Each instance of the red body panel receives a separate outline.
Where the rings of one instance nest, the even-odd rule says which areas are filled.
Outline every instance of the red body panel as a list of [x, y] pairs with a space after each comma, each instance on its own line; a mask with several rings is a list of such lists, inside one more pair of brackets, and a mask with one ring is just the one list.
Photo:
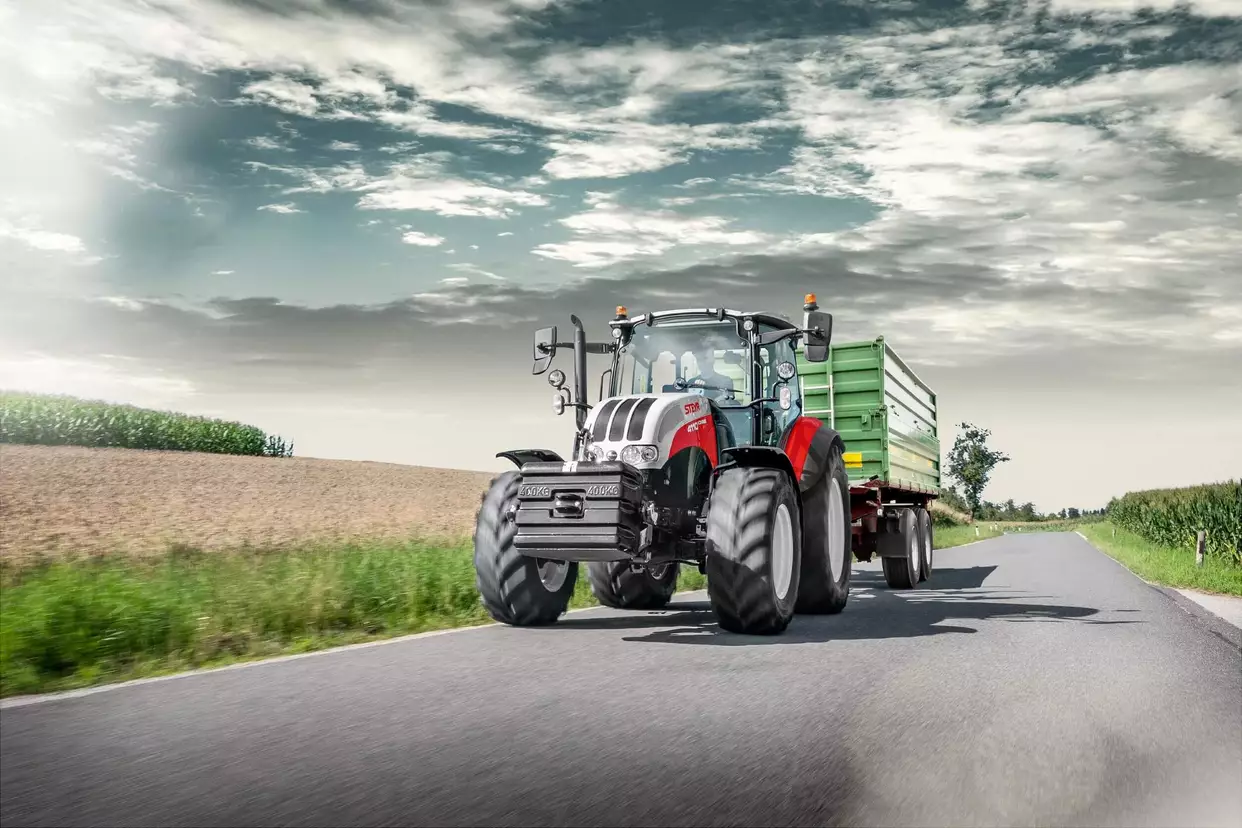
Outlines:
[[675, 456], [678, 452], [691, 447], [698, 447], [705, 452], [713, 468], [717, 466], [719, 462], [715, 424], [711, 413], [691, 421], [682, 426], [675, 434], [670, 448], [669, 457]]
[[801, 480], [802, 474], [814, 435], [823, 424], [819, 419], [804, 416], [800, 416], [792, 425], [784, 438], [782, 447], [792, 464], [796, 479]]

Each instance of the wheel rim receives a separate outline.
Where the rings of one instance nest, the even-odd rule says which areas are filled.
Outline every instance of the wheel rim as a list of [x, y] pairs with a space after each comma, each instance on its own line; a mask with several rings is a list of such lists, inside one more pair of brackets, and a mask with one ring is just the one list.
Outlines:
[[543, 559], [537, 559], [537, 565], [540, 581], [549, 592], [557, 592], [564, 584], [567, 577], [569, 566], [568, 562]]
[[772, 550], [772, 573], [773, 583], [777, 597], [783, 600], [788, 593], [792, 581], [793, 563], [793, 541], [792, 520], [786, 504], [781, 504], [778, 508], [773, 529]]
[[928, 527], [928, 531], [925, 533], [924, 544], [924, 556], [926, 563], [927, 574], [930, 574], [931, 567], [933, 556], [933, 546], [930, 527]]
[[829, 525], [828, 532], [828, 558], [832, 579], [835, 583], [840, 577], [844, 567], [845, 545], [845, 537], [840, 528], [844, 518], [843, 498], [839, 481], [833, 477], [830, 483], [830, 492], [828, 516]]
[[911, 537], [909, 545], [909, 554], [910, 564], [915, 577], [919, 576], [920, 570], [920, 547], [919, 534], [916, 530]]

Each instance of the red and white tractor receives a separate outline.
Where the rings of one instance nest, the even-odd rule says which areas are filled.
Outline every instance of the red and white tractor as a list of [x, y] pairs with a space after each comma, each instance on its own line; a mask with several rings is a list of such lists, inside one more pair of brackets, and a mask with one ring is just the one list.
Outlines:
[[[565, 613], [583, 563], [592, 591], [605, 606], [655, 610], [671, 601], [682, 564], [696, 564], [705, 575], [711, 605], [721, 627], [737, 633], [774, 634], [784, 631], [796, 613], [839, 613], [848, 601], [851, 572], [851, 496], [840, 435], [819, 419], [802, 415], [797, 346], [808, 363], [827, 360], [833, 319], [807, 295], [802, 326], [772, 314], [713, 308], [671, 310], [630, 317], [622, 307], [610, 323], [612, 341], [590, 343], [576, 315], [572, 341], [560, 342], [553, 327], [535, 333], [533, 374], [546, 373], [557, 350], [572, 349], [575, 369], [572, 394], [558, 369], [549, 376], [556, 412], [575, 409], [577, 430], [569, 459], [545, 448], [499, 452], [518, 467], [495, 478], [478, 512], [473, 559], [483, 603], [495, 620], [517, 626], [549, 624]], [[596, 404], [587, 403], [587, 354], [611, 355], [611, 365], [599, 379], [609, 387]]]

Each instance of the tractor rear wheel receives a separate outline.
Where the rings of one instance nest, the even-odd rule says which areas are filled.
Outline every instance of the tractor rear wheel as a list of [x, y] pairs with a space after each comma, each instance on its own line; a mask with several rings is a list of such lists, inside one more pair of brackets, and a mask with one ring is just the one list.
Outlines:
[[785, 631], [794, 614], [800, 577], [801, 523], [794, 483], [786, 472], [770, 468], [736, 467], [721, 473], [709, 502], [707, 521], [707, 545], [705, 567], [710, 604], [721, 628], [734, 633], [769, 635]]
[[512, 545], [517, 530], [510, 510], [517, 498], [520, 476], [518, 471], [508, 471], [495, 478], [485, 494], [476, 518], [474, 538], [474, 563], [476, 571], [476, 584], [484, 606], [494, 620], [515, 626], [532, 626], [552, 624], [565, 612], [576, 585], [578, 570], [578, 563], [539, 559], [523, 555]]
[[895, 589], [912, 589], [916, 587], [920, 579], [921, 534], [918, 529], [918, 523], [914, 509], [902, 508], [900, 512], [898, 527], [899, 545], [904, 554], [900, 557], [882, 557], [882, 565], [886, 581], [889, 587]]
[[934, 530], [932, 518], [929, 509], [918, 509], [918, 516], [920, 527], [920, 541], [921, 545], [920, 566], [920, 581], [927, 581], [932, 573], [934, 550]]
[[587, 578], [593, 594], [605, 606], [621, 609], [651, 610], [662, 608], [668, 604], [674, 594], [679, 574], [679, 564], [672, 563], [643, 567], [635, 571], [628, 561], [588, 562], [586, 569]]
[[852, 566], [849, 485], [840, 449], [834, 446], [830, 452], [826, 473], [803, 496], [803, 534], [801, 576], [796, 607], [797, 613], [818, 614], [834, 614], [843, 611], [848, 601]]

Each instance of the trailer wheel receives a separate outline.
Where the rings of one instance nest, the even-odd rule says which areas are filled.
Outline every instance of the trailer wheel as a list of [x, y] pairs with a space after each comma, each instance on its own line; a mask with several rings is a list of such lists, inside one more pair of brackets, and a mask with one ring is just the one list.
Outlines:
[[474, 537], [474, 563], [476, 571], [476, 584], [484, 606], [494, 620], [515, 626], [534, 626], [552, 624], [566, 611], [577, 581], [578, 563], [548, 560], [524, 556], [512, 545], [517, 529], [509, 511], [516, 500], [520, 477], [518, 471], [508, 471], [495, 478], [485, 495], [477, 515]]
[[674, 594], [679, 574], [679, 564], [671, 563], [634, 570], [629, 561], [610, 562], [588, 562], [586, 572], [591, 590], [600, 603], [613, 608], [646, 610], [659, 609], [667, 605]]
[[803, 495], [803, 537], [801, 573], [796, 612], [810, 614], [834, 614], [843, 611], [848, 601], [852, 568], [850, 507], [848, 478], [839, 447], [834, 446], [830, 452], [826, 474]]
[[794, 483], [785, 471], [760, 467], [734, 467], [721, 474], [710, 499], [707, 520], [706, 568], [708, 597], [721, 629], [736, 633], [766, 635], [777, 634], [785, 630], [792, 619], [799, 589], [801, 546], [801, 525]]
[[918, 516], [920, 527], [920, 542], [921, 546], [920, 565], [920, 582], [928, 581], [932, 572], [933, 564], [934, 525], [929, 509], [918, 509]]
[[898, 526], [898, 532], [900, 547], [905, 553], [902, 557], [882, 557], [882, 565], [886, 581], [889, 587], [895, 589], [912, 589], [916, 587], [920, 579], [921, 534], [918, 528], [918, 521], [913, 509], [901, 509]]

